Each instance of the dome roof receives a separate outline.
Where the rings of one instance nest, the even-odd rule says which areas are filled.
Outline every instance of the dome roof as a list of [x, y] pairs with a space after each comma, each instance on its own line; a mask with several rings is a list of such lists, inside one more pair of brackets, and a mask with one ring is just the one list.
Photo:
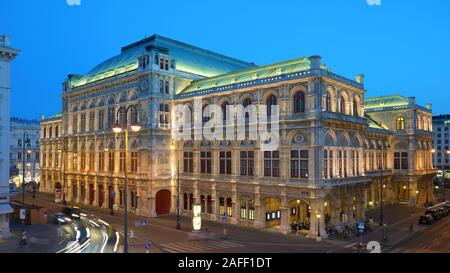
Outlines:
[[168, 49], [171, 60], [175, 58], [177, 70], [203, 77], [210, 77], [256, 66], [253, 64], [232, 58], [213, 52], [199, 48], [177, 41], [157, 35], [155, 35], [130, 45], [123, 48], [120, 54], [105, 61], [96, 66], [85, 75], [73, 81], [75, 87], [106, 78], [132, 70], [137, 69], [138, 65], [138, 57], [143, 55], [148, 52], [146, 48], [149, 46], [156, 48]]

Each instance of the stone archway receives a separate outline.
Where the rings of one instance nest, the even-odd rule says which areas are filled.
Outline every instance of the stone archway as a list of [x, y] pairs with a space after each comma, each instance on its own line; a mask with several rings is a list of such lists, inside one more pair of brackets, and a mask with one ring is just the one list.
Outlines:
[[293, 200], [289, 202], [290, 214], [289, 212], [290, 217], [289, 219], [291, 224], [294, 223], [310, 223], [311, 213], [311, 209], [310, 205], [307, 201], [299, 199], [297, 200]]
[[160, 190], [156, 195], [156, 213], [158, 216], [161, 215], [169, 214], [170, 213], [171, 205], [171, 192], [167, 190]]
[[265, 226], [269, 228], [269, 227], [273, 227], [280, 226], [281, 224], [281, 211], [280, 209], [281, 203], [279, 199], [275, 197], [268, 197], [263, 200], [265, 215]]

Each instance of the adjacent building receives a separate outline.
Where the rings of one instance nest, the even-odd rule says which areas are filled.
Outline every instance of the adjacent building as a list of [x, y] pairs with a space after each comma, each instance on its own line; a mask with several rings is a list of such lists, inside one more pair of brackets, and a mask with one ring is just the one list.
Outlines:
[[450, 140], [449, 134], [450, 122], [450, 115], [442, 115], [438, 116], [434, 116], [432, 121], [434, 130], [434, 146], [435, 152], [433, 160], [434, 160], [434, 166], [441, 170], [446, 170], [450, 169], [450, 162], [449, 164], [450, 156], [449, 142]]
[[14, 117], [11, 118], [10, 137], [10, 178], [17, 187], [20, 187], [22, 183], [23, 173], [25, 173], [25, 183], [36, 182], [38, 185], [40, 181], [40, 126], [38, 120], [27, 120]]
[[[132, 213], [147, 216], [175, 213], [179, 178], [180, 184], [181, 213], [192, 216], [193, 204], [201, 204], [203, 218], [259, 228], [271, 228], [287, 234], [293, 221], [310, 224], [309, 237], [320, 235], [326, 236], [324, 227], [364, 219], [366, 210], [384, 203], [407, 202], [416, 206], [431, 198], [431, 175], [436, 172], [432, 164], [432, 146], [431, 107], [418, 106], [414, 99], [398, 95], [367, 99], [363, 74], [351, 79], [335, 74], [317, 55], [261, 66], [239, 60], [160, 36], [155, 35], [121, 49], [121, 54], [102, 63], [85, 75], [69, 75], [63, 86], [63, 108], [61, 117], [41, 121], [41, 190], [52, 192], [64, 190], [67, 200], [99, 207], [123, 208], [124, 169], [126, 164], [128, 176], [128, 204]], [[203, 109], [214, 104], [225, 110], [227, 106], [252, 105], [279, 106], [279, 121], [280, 145], [274, 150], [263, 150], [261, 143], [252, 139], [192, 140], [175, 141], [175, 136], [171, 130], [172, 108], [182, 105], [192, 109], [198, 97]], [[125, 134], [113, 134], [112, 127], [117, 122], [124, 126], [139, 122], [143, 128], [138, 133], [130, 132], [128, 161], [125, 165]], [[211, 120], [204, 110], [198, 120], [201, 127]], [[57, 126], [59, 134], [50, 136], [48, 130]], [[242, 130], [249, 134], [253, 128], [248, 123]], [[120, 108], [133, 106], [127, 116]], [[259, 115], [272, 116], [270, 110]]]
[[10, 191], [9, 178], [9, 164], [10, 144], [9, 140], [10, 132], [10, 103], [11, 87], [10, 78], [11, 72], [10, 67], [10, 63], [19, 55], [20, 51], [15, 49], [11, 48], [10, 43], [11, 42], [10, 37], [4, 35], [0, 35], [0, 236], [8, 238], [10, 232], [9, 223], [9, 214], [14, 212], [9, 204]]

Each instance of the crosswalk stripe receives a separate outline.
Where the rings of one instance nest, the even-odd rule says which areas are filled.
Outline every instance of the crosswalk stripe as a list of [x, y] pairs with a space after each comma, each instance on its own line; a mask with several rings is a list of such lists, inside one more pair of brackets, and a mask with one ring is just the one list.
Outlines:
[[161, 248], [166, 249], [173, 250], [177, 252], [190, 252], [193, 250], [191, 249], [190, 249], [177, 245], [175, 246], [164, 246]]
[[222, 249], [238, 247], [243, 247], [243, 245], [238, 244], [234, 242], [228, 241], [222, 241], [208, 240], [206, 241], [197, 241], [179, 242], [163, 244], [160, 245], [160, 248], [166, 251], [171, 253], [184, 252], [207, 251], [207, 250]]
[[223, 242], [215, 241], [211, 241], [207, 243], [209, 244], [218, 245], [220, 247], [229, 248], [238, 247], [239, 245], [234, 244], [230, 242]]

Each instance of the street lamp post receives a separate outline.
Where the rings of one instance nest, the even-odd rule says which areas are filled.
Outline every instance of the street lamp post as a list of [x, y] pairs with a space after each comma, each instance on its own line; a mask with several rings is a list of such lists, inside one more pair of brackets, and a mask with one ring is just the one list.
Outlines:
[[[128, 186], [127, 177], [127, 168], [128, 146], [128, 120], [127, 122], [128, 111], [131, 109], [136, 112], [136, 105], [131, 105], [126, 108], [121, 106], [117, 112], [116, 123], [113, 127], [113, 131], [117, 134], [121, 133], [123, 130], [122, 126], [119, 123], [119, 115], [124, 113], [125, 135], [125, 156], [124, 161], [125, 159], [124, 166], [124, 195], [123, 193], [124, 199], [124, 253], [128, 253], [128, 217], [127, 184]], [[133, 121], [132, 120], [131, 129], [134, 133], [140, 131], [141, 127], [137, 122]]]
[[320, 221], [321, 215], [319, 211], [317, 214], [317, 219], [318, 233], [317, 235], [319, 239], [321, 237], [320, 228]]
[[26, 155], [25, 148], [27, 146], [25, 145], [30, 143], [28, 132], [24, 132], [23, 134], [22, 145], [22, 204], [25, 204], [25, 178], [26, 158], [25, 160]]
[[[109, 195], [109, 199], [110, 215], [114, 215], [114, 209], [113, 204], [115, 196], [114, 195], [114, 186], [113, 181], [114, 171], [114, 167], [110, 168], [112, 167], [108, 165], [108, 167], [111, 173], [110, 178], [110, 182], [109, 189], [110, 193]], [[109, 152], [109, 148], [107, 146], [105, 149], [105, 152]], [[109, 164], [111, 161], [109, 158], [110, 154], [108, 157]]]
[[176, 229], [179, 230], [181, 229], [180, 220], [180, 173], [179, 158], [177, 153], [175, 144], [173, 143], [172, 142], [171, 149], [175, 152], [177, 164], [177, 197], [176, 204], [177, 202], [176, 213]]

